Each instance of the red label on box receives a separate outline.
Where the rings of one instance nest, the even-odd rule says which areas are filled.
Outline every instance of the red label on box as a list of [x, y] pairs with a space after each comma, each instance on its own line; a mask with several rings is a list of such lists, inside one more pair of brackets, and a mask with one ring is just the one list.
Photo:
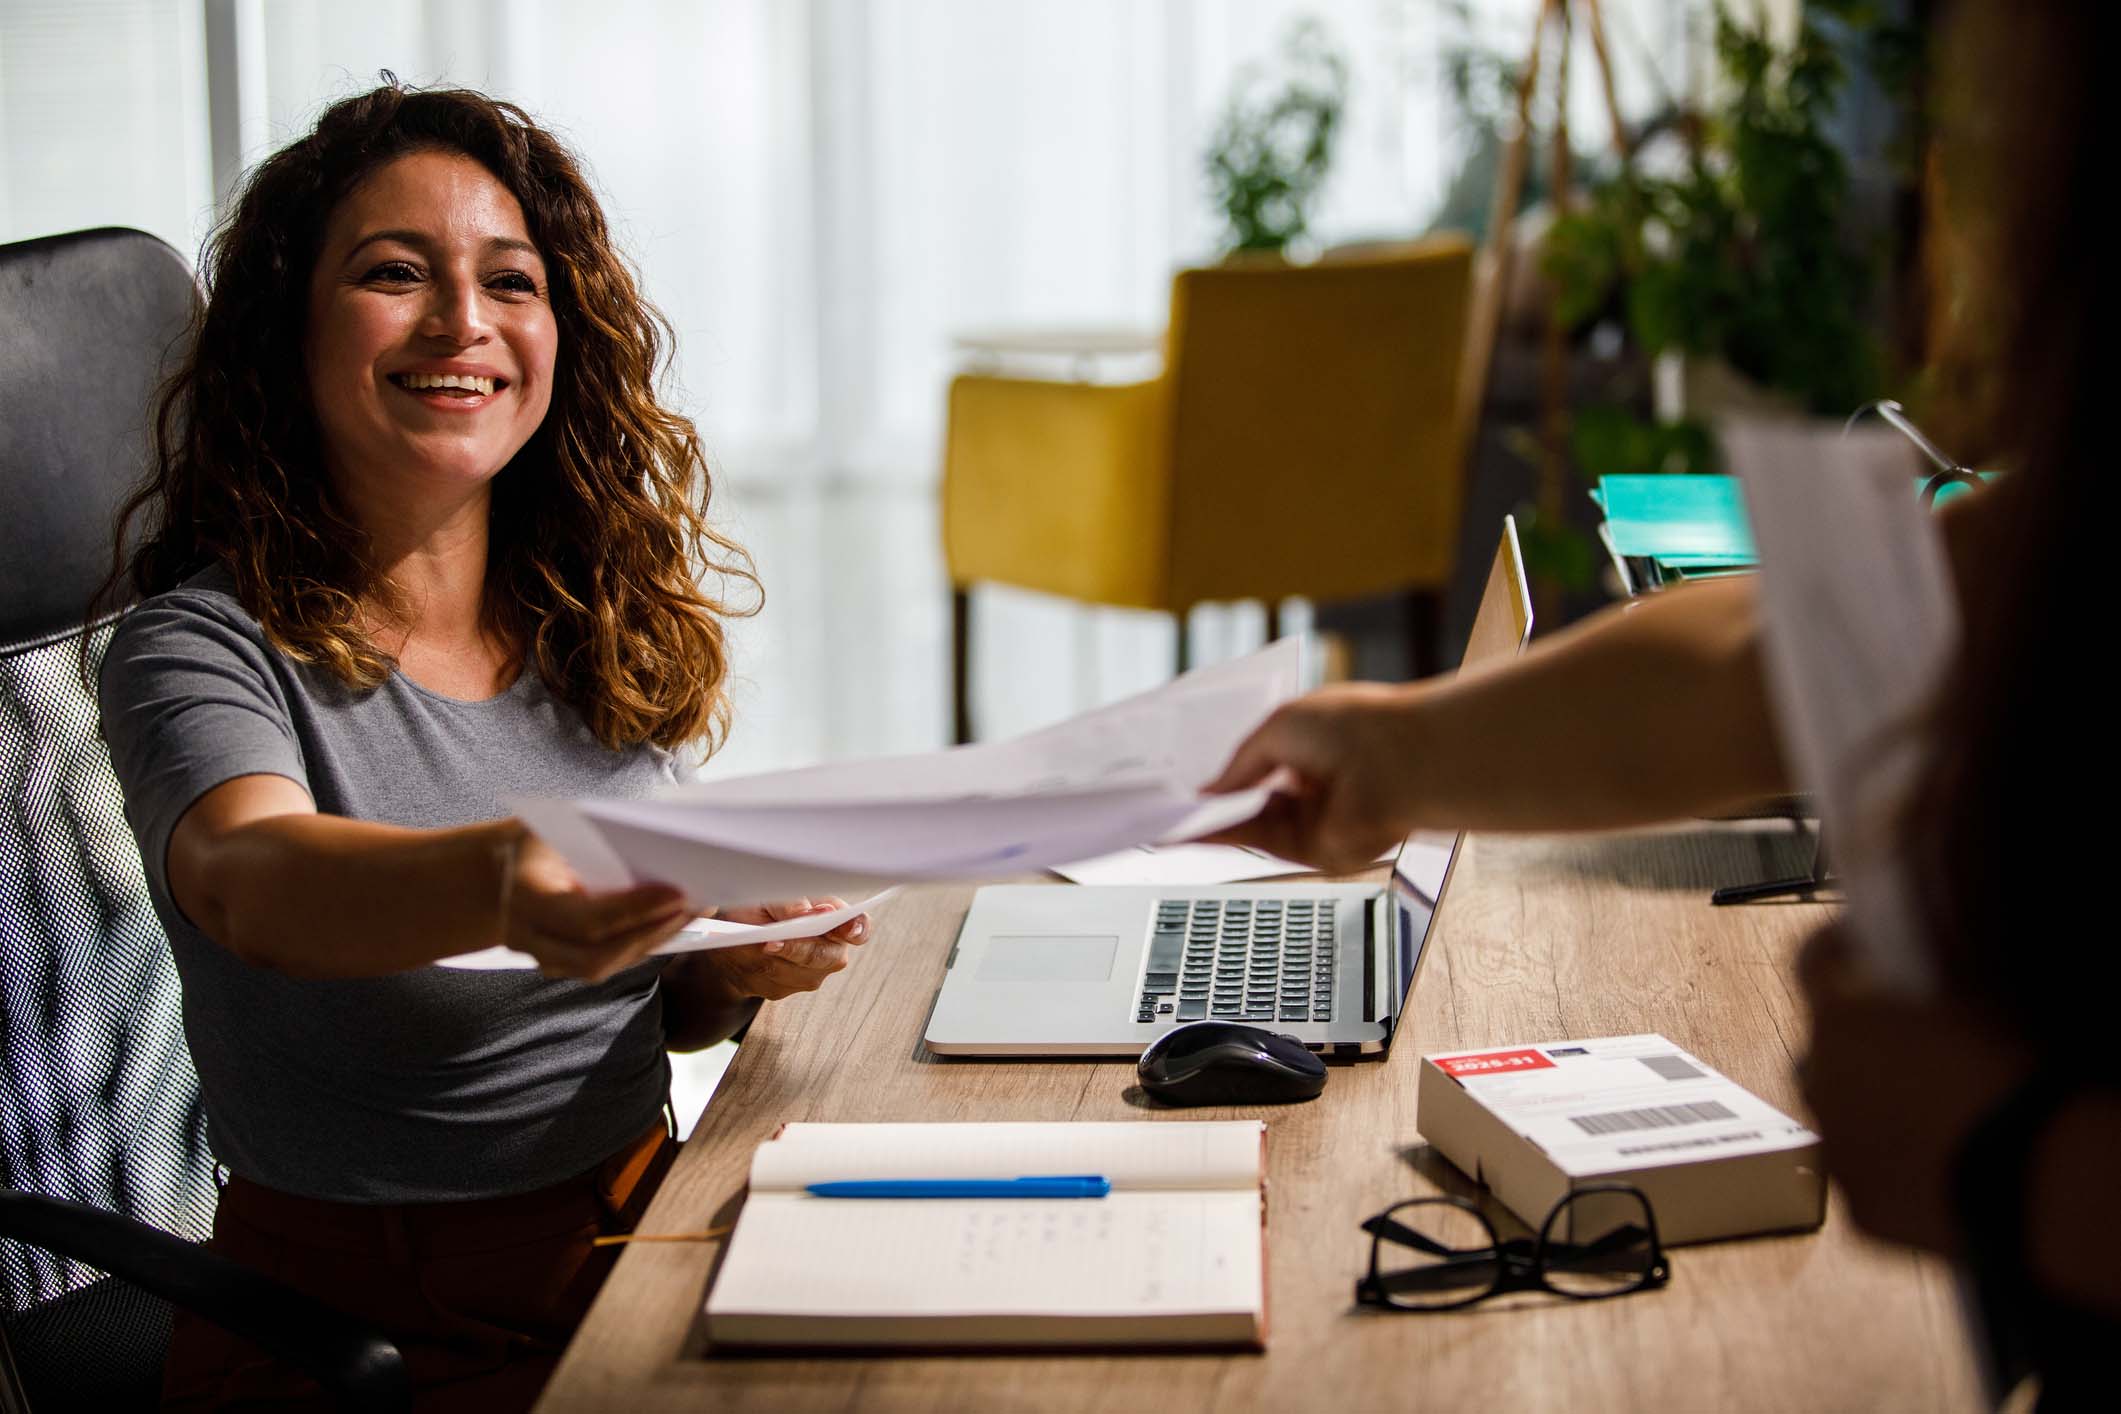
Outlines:
[[1434, 1059], [1436, 1064], [1453, 1077], [1512, 1072], [1554, 1067], [1554, 1063], [1538, 1050], [1517, 1049]]

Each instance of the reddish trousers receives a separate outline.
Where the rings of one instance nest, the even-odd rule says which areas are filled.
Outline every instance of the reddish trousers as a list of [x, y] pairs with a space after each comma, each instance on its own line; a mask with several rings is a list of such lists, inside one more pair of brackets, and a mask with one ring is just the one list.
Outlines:
[[[301, 1198], [232, 1177], [221, 1195], [210, 1248], [351, 1315], [398, 1342], [414, 1385], [416, 1410], [525, 1410], [533, 1403], [621, 1249], [592, 1247], [595, 1236], [633, 1230], [677, 1150], [660, 1124], [586, 1174], [535, 1192], [462, 1202], [365, 1206]], [[180, 1310], [164, 1375], [164, 1409], [332, 1407], [315, 1382], [218, 1327]]]

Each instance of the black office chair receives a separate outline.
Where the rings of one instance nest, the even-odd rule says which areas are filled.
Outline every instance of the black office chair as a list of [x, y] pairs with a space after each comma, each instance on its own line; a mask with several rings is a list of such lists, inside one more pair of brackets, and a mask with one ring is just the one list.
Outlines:
[[176, 1302], [313, 1373], [350, 1408], [406, 1408], [410, 1397], [398, 1350], [342, 1315], [205, 1250], [217, 1193], [168, 945], [153, 911], [90, 695], [76, 675], [82, 635], [100, 652], [110, 627], [83, 623], [88, 600], [106, 568], [115, 507], [146, 466], [148, 403], [192, 311], [195, 288], [181, 256], [147, 233], [107, 228], [0, 246], [0, 1411], [152, 1407]]

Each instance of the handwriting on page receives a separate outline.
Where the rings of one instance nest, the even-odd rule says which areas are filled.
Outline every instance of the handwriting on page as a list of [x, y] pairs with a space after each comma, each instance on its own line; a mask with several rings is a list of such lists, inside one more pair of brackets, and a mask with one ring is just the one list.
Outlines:
[[[756, 1194], [744, 1217], [746, 1240], [732, 1255], [720, 1278], [718, 1298], [746, 1308], [804, 1310], [845, 1314], [943, 1315], [973, 1311], [1070, 1315], [1249, 1309], [1261, 1282], [1257, 1193], [1165, 1193], [1118, 1194], [1102, 1200], [871, 1201]], [[816, 1280], [818, 1254], [827, 1249], [842, 1255], [826, 1290]]]

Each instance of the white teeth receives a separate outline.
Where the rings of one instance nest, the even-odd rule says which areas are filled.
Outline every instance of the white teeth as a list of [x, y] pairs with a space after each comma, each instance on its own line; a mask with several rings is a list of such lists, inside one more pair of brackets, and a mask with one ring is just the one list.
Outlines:
[[395, 376], [400, 385], [410, 390], [450, 388], [490, 395], [495, 391], [495, 379], [469, 375], [406, 373]]

